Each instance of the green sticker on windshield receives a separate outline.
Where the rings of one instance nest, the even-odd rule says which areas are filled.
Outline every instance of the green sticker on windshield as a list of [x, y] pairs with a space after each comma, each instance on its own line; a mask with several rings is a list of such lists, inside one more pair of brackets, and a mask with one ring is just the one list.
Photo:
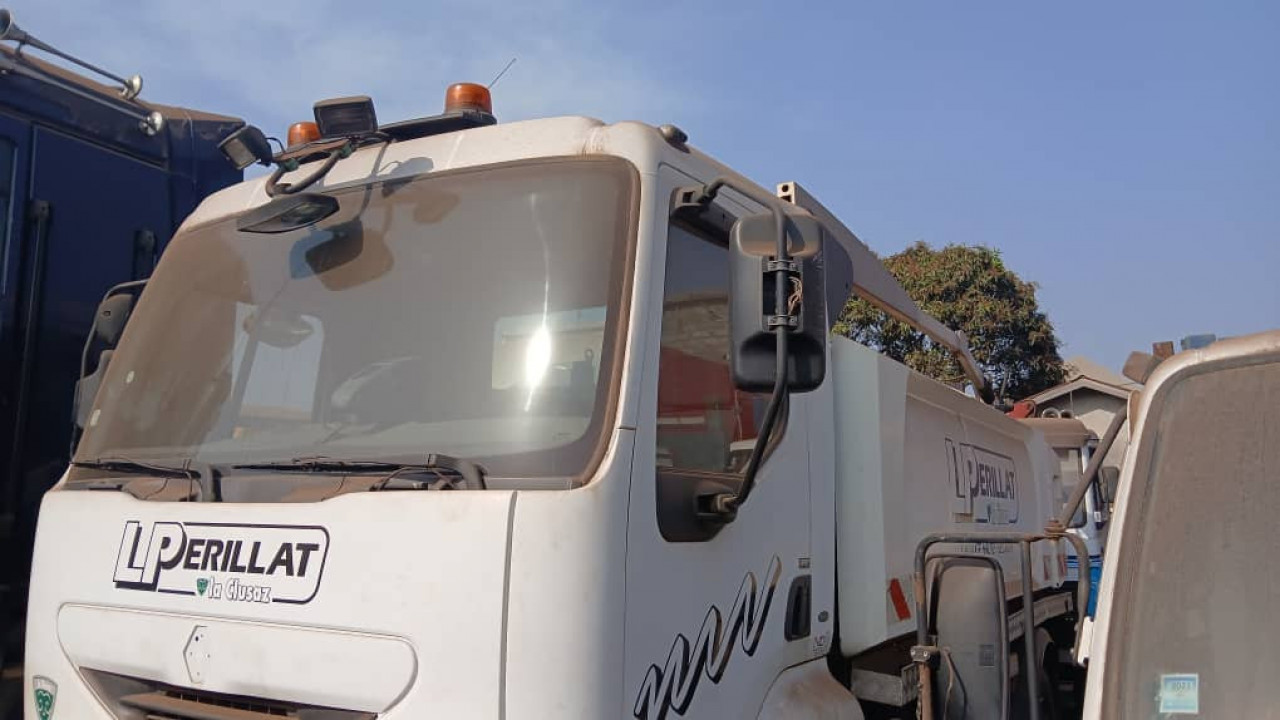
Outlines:
[[1198, 674], [1162, 674], [1160, 685], [1160, 700], [1159, 713], [1164, 714], [1187, 714], [1194, 715], [1199, 714]]

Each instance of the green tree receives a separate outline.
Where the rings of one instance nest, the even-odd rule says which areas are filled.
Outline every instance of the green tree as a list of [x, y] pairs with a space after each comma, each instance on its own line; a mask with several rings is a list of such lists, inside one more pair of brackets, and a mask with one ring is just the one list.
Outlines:
[[[1020, 400], [1061, 382], [1065, 374], [1053, 327], [1036, 302], [1036, 284], [1024, 281], [1005, 266], [998, 251], [987, 247], [952, 245], [937, 250], [921, 241], [883, 261], [912, 299], [925, 311], [949, 327], [966, 333], [974, 356], [991, 382], [999, 402]], [[891, 319], [864, 300], [854, 297], [846, 304], [835, 330], [921, 372], [949, 384], [962, 384], [966, 377], [950, 353], [904, 323]]]

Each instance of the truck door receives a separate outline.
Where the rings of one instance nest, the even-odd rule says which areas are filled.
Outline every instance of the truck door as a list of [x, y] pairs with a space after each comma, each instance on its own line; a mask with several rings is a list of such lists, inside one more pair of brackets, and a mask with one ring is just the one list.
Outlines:
[[27, 190], [30, 126], [27, 122], [0, 113], [0, 246], [3, 250], [3, 255], [0, 259], [0, 336], [7, 345], [11, 331], [13, 303], [17, 272], [17, 250], [21, 242], [24, 217], [23, 213]]
[[37, 125], [31, 135], [30, 156], [33, 167], [22, 242], [19, 250], [6, 256], [19, 266], [14, 312], [15, 325], [6, 325], [6, 349], [14, 363], [4, 382], [14, 427], [6, 437], [9, 455], [4, 469], [17, 519], [14, 557], [23, 558], [19, 576], [24, 577], [37, 508], [42, 494], [64, 471], [68, 457], [72, 400], [82, 346], [100, 298], [114, 284], [149, 275], [160, 248], [169, 235], [171, 224], [166, 175], [161, 168]]
[[[12, 437], [16, 358], [19, 347], [16, 322], [20, 249], [24, 235], [29, 155], [30, 123], [0, 113], [0, 248], [4, 248], [0, 260], [0, 439]], [[0, 485], [0, 541], [8, 542], [14, 527], [14, 487], [4, 475]], [[12, 557], [5, 557], [0, 568], [0, 600], [7, 617], [7, 603], [15, 596], [11, 571]], [[7, 459], [9, 447], [6, 442], [0, 441], [0, 461]], [[4, 640], [0, 637], [0, 655], [4, 654]], [[0, 464], [0, 473], [8, 466]]]
[[[659, 207], [654, 220], [666, 233], [654, 246], [654, 289], [648, 296], [647, 348], [630, 498], [627, 561], [625, 716], [651, 720], [668, 716], [754, 718], [768, 689], [781, 670], [810, 657], [814, 640], [809, 633], [810, 497], [805, 395], [792, 396], [784, 432], [762, 467], [757, 488], [734, 521], [712, 536], [689, 537], [679, 505], [702, 488], [739, 486], [743, 466], [742, 457], [754, 440], [768, 397], [736, 391], [731, 381], [728, 360], [729, 256], [726, 239], [669, 220], [669, 207]], [[696, 182], [666, 167], [657, 194], [664, 204], [676, 187]], [[742, 205], [732, 205], [733, 212], [748, 212]]]

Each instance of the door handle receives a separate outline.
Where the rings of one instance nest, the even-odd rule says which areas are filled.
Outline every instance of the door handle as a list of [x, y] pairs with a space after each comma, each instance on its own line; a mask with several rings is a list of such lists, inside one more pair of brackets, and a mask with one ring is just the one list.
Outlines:
[[785, 618], [784, 635], [787, 641], [791, 641], [808, 637], [811, 631], [811, 576], [807, 574], [794, 577], [789, 590]]

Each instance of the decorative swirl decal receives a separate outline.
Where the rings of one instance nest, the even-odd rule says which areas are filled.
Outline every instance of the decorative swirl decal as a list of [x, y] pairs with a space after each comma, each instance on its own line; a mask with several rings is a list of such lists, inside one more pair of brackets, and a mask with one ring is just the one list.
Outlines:
[[744, 653], [749, 657], [754, 655], [762, 635], [782, 569], [780, 559], [774, 555], [764, 575], [764, 588], [759, 587], [754, 573], [748, 572], [742, 582], [726, 622], [717, 606], [711, 605], [692, 646], [685, 634], [678, 634], [663, 667], [651, 665], [642, 683], [633, 711], [634, 716], [640, 720], [663, 720], [672, 709], [678, 715], [684, 715], [691, 705], [703, 675], [717, 685], [723, 676], [739, 640]]

